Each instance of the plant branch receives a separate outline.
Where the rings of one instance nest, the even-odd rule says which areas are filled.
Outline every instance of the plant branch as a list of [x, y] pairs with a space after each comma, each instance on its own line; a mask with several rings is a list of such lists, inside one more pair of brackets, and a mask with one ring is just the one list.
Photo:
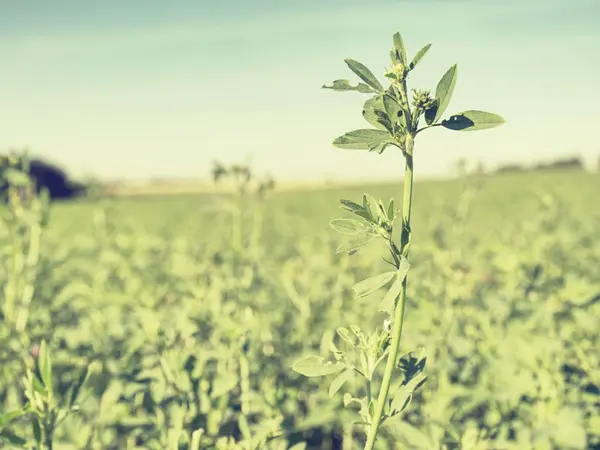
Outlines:
[[441, 122], [436, 124], [434, 124], [423, 127], [417, 130], [416, 129], [415, 136], [419, 133], [427, 129], [435, 127], [442, 126]]

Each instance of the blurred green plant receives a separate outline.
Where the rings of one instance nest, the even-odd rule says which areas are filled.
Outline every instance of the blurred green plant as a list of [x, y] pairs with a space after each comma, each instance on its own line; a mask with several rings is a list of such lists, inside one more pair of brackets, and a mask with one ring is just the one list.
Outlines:
[[[232, 183], [234, 191], [234, 198], [226, 202], [221, 202], [218, 206], [223, 208], [231, 214], [231, 245], [238, 251], [254, 252], [259, 251], [262, 237], [265, 213], [265, 201], [269, 193], [276, 189], [276, 181], [270, 176], [259, 177], [255, 174], [249, 164], [232, 164], [228, 166], [218, 162], [213, 162], [212, 177], [215, 184]], [[252, 221], [250, 230], [244, 226], [244, 217], [249, 207]], [[247, 234], [249, 239], [244, 239]]]

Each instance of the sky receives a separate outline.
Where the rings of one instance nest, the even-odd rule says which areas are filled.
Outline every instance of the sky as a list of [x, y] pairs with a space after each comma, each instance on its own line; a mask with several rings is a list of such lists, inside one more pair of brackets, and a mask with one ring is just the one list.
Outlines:
[[208, 177], [213, 160], [229, 163], [249, 161], [258, 173], [270, 173], [277, 179], [299, 180], [336, 179], [372, 179], [402, 176], [403, 160], [397, 149], [389, 148], [383, 155], [357, 150], [343, 150], [332, 147], [332, 139], [350, 130], [370, 127], [360, 114], [368, 95], [352, 92], [337, 92], [320, 88], [338, 78], [358, 81], [343, 60], [351, 57], [368, 66], [383, 82], [394, 32], [402, 33], [410, 59], [425, 43], [433, 46], [409, 78], [409, 87], [435, 90], [436, 83], [451, 65], [458, 63], [458, 79], [447, 114], [475, 108], [496, 113], [506, 118], [506, 124], [496, 129], [468, 133], [436, 128], [418, 135], [415, 153], [415, 176], [444, 176], [459, 158], [482, 162], [488, 168], [512, 162], [527, 164], [578, 154], [595, 168], [600, 152], [596, 131], [600, 121], [598, 78], [600, 67], [600, 0], [359, 0], [212, 0], [105, 0], [97, 3], [74, 0], [32, 0], [19, 2], [0, 0], [0, 152], [21, 148], [60, 164], [75, 176], [90, 175], [105, 179], [131, 179]]

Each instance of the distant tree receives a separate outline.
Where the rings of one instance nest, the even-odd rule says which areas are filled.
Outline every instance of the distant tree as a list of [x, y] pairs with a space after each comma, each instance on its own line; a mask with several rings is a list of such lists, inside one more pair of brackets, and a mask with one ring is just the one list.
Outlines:
[[[11, 167], [16, 168], [29, 175], [34, 183], [36, 191], [39, 193], [45, 188], [48, 192], [51, 199], [65, 199], [77, 197], [85, 195], [87, 190], [84, 184], [71, 181], [65, 171], [55, 165], [38, 158], [28, 158], [23, 154], [13, 154], [11, 155], [5, 155], [1, 157], [3, 163], [0, 166], [0, 178], [3, 178], [4, 172]], [[2, 192], [6, 189], [5, 185], [2, 189]]]
[[508, 165], [503, 165], [497, 168], [496, 173], [507, 173], [518, 172], [522, 172], [526, 170], [526, 168], [520, 165], [516, 164], [506, 164]]

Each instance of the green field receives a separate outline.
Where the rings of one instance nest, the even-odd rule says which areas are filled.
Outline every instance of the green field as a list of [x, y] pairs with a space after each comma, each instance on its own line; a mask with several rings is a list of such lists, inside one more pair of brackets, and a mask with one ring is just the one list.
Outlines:
[[[22, 407], [24, 363], [33, 363], [26, 350], [44, 339], [51, 345], [54, 395], [59, 399], [84, 367], [91, 366], [91, 377], [79, 396], [80, 411], [67, 417], [56, 430], [53, 449], [187, 449], [192, 430], [203, 429], [201, 449], [343, 449], [361, 448], [364, 434], [353, 406], [344, 409], [343, 393], [364, 394], [364, 386], [351, 379], [332, 398], [327, 393], [333, 377], [305, 378], [289, 368], [301, 355], [318, 354], [330, 359], [329, 341], [344, 346], [335, 329], [356, 324], [368, 330], [381, 326], [384, 315], [376, 310], [384, 291], [356, 300], [351, 286], [385, 267], [378, 243], [351, 256], [335, 252], [345, 238], [329, 228], [328, 221], [345, 215], [338, 208], [339, 198], [359, 201], [364, 189], [377, 198], [402, 200], [402, 184], [386, 185], [273, 192], [264, 205], [251, 199], [241, 202], [239, 246], [235, 246], [226, 194], [141, 197], [53, 204], [34, 272], [26, 270], [27, 228], [3, 228], [1, 238], [3, 299], [15, 298], [15, 307], [30, 311], [25, 330], [15, 330], [2, 300], [0, 328], [0, 411]], [[404, 415], [385, 423], [377, 449], [580, 449], [600, 447], [600, 174], [558, 172], [483, 177], [479, 186], [468, 180], [431, 181], [415, 183], [412, 254], [402, 354], [423, 347], [427, 350], [426, 382], [413, 398]], [[28, 418], [13, 421], [8, 430], [29, 439], [33, 436]], [[32, 291], [31, 304], [22, 303]]]

